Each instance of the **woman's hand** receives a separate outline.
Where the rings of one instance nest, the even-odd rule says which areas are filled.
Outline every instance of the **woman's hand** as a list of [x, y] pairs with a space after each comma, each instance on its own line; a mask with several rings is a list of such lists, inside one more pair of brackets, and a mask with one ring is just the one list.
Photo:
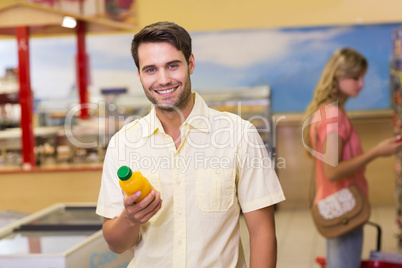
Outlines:
[[377, 144], [373, 149], [375, 152], [376, 156], [380, 157], [383, 156], [388, 156], [392, 155], [396, 153], [402, 149], [402, 142], [401, 138], [399, 136], [386, 139]]

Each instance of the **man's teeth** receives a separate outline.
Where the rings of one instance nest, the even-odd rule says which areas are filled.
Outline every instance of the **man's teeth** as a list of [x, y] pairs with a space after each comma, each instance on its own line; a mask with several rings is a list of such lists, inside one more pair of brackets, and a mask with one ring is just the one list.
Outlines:
[[159, 94], [166, 94], [174, 91], [174, 87], [173, 89], [164, 90], [162, 91], [158, 91]]

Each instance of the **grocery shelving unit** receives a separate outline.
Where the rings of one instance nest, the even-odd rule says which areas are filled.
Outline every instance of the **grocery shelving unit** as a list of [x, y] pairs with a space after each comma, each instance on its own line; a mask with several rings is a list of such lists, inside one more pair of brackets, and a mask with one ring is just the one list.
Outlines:
[[[79, 91], [79, 95], [81, 107], [79, 114], [80, 119], [87, 119], [90, 117], [88, 109], [86, 105], [88, 102], [88, 94], [87, 90], [89, 73], [89, 61], [86, 49], [86, 33], [92, 33], [134, 31], [136, 26], [118, 22], [110, 19], [99, 16], [83, 16], [85, 10], [80, 9], [74, 12], [39, 4], [39, 1], [36, 1], [10, 0], [0, 4], [0, 36], [5, 37], [14, 37], [17, 39], [18, 53], [18, 79], [19, 85], [18, 98], [21, 110], [21, 122], [22, 164], [23, 169], [31, 169], [36, 166], [35, 141], [32, 118], [33, 118], [33, 94], [31, 88], [30, 63], [30, 45], [29, 41], [31, 37], [40, 36], [64, 35], [73, 34], [77, 36], [77, 87]], [[66, 17], [72, 18], [76, 22], [76, 26], [72, 27], [64, 27], [62, 23]]]
[[[402, 28], [398, 28], [392, 32], [392, 54], [390, 67], [391, 91], [393, 111], [394, 111], [393, 118], [393, 129], [394, 135], [402, 135]], [[395, 190], [397, 210], [396, 215], [397, 228], [399, 229], [398, 240], [399, 248], [402, 248], [402, 152], [398, 152], [395, 157], [395, 164], [394, 168], [395, 172], [396, 188]]]

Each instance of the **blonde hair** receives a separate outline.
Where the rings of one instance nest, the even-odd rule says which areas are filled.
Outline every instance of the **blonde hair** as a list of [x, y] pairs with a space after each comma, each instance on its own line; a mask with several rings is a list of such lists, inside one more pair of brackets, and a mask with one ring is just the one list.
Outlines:
[[[347, 98], [341, 96], [339, 91], [338, 80], [342, 78], [356, 78], [365, 74], [368, 67], [367, 61], [365, 57], [355, 50], [350, 48], [343, 48], [334, 52], [334, 53], [329, 60], [326, 65], [316, 86], [313, 98], [306, 110], [304, 118], [304, 121], [308, 120], [311, 115], [319, 109], [319, 107], [326, 103], [331, 103], [337, 101], [340, 108], [343, 109]], [[307, 139], [304, 142], [311, 148], [310, 128], [306, 127], [305, 131]]]

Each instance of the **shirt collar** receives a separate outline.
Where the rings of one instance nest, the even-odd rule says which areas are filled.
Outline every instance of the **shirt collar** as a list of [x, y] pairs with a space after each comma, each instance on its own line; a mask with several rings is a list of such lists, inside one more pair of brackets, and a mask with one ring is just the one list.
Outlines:
[[142, 137], [148, 137], [160, 130], [164, 133], [163, 127], [159, 119], [156, 115], [155, 107], [153, 106], [150, 112], [143, 118], [139, 120], [139, 124], [140, 123], [142, 127]]
[[184, 125], [188, 125], [202, 132], [206, 132], [207, 133], [211, 131], [210, 127], [209, 118], [209, 109], [207, 105], [203, 99], [197, 92], [192, 92], [195, 101], [194, 106], [192, 110], [187, 118], [183, 124]]
[[[207, 105], [200, 95], [196, 92], [192, 92], [194, 100], [194, 107], [185, 121], [181, 126], [187, 125], [202, 132], [206, 132], [207, 133], [211, 131], [209, 121], [209, 113]], [[155, 107], [153, 106], [149, 114], [144, 117], [137, 122], [143, 126], [143, 137], [148, 137], [152, 135], [158, 131], [162, 131], [164, 133], [163, 127], [159, 119], [156, 114]]]

